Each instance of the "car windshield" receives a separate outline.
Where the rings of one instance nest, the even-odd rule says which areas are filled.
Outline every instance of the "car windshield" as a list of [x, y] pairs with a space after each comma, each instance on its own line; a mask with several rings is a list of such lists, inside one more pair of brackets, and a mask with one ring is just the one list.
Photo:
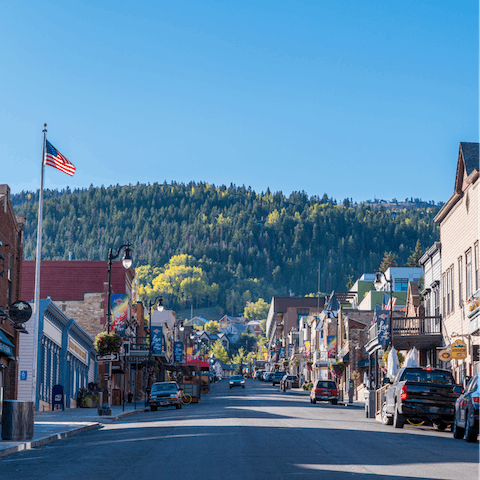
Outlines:
[[240, 375], [235, 375], [230, 378], [233, 380], [241, 380], [244, 378]]
[[152, 387], [152, 392], [158, 392], [173, 391], [177, 391], [177, 385], [174, 383], [166, 383], [164, 384], [154, 384]]
[[319, 381], [316, 388], [321, 388], [336, 389], [336, 386], [334, 382], [328, 381]]
[[426, 383], [453, 384], [454, 382], [452, 375], [448, 372], [443, 371], [425, 370], [421, 369], [411, 368], [404, 371], [402, 380], [413, 382]]

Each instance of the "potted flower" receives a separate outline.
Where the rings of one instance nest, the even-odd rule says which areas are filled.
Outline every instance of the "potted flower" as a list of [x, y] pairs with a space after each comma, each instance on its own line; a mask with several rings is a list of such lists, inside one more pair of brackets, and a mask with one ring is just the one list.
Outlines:
[[113, 333], [101, 332], [95, 336], [94, 345], [95, 350], [101, 355], [107, 355], [113, 353], [118, 353], [123, 342], [122, 338], [118, 333]]
[[330, 369], [332, 373], [332, 375], [336, 378], [341, 378], [345, 370], [345, 364], [342, 362], [335, 362], [330, 365]]
[[289, 361], [287, 360], [286, 359], [283, 363], [284, 368], [288, 367], [289, 365]]

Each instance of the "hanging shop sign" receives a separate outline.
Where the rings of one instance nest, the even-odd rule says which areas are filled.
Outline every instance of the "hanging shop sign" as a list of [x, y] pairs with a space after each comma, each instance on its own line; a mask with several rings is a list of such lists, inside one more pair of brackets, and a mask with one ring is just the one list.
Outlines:
[[451, 346], [451, 350], [452, 358], [457, 359], [465, 359], [467, 356], [467, 346], [465, 342], [463, 340], [457, 339]]

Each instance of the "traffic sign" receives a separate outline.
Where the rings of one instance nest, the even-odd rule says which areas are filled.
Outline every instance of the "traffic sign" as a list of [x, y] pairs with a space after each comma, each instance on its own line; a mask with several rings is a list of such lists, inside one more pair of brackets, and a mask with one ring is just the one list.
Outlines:
[[100, 362], [105, 361], [118, 361], [119, 359], [119, 354], [117, 353], [110, 353], [112, 354], [102, 355], [97, 354], [96, 356], [96, 360]]

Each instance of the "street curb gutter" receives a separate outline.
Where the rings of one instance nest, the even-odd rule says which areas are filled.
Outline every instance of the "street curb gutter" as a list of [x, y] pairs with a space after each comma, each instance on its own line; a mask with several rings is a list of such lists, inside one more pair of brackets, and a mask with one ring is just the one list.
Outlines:
[[75, 434], [90, 430], [101, 426], [101, 423], [93, 423], [93, 424], [70, 430], [47, 436], [39, 439], [18, 444], [4, 449], [0, 449], [0, 457], [6, 456], [23, 451], [28, 450], [39, 447], [63, 438], [66, 438]]
[[[0, 447], [0, 458], [13, 454], [39, 447], [58, 440], [69, 437], [73, 435], [87, 431], [92, 429], [99, 428], [104, 424], [100, 422], [94, 422], [89, 425], [46, 436], [35, 440], [29, 441], [16, 445], [2, 449]], [[142, 408], [144, 409], [139, 409], [128, 412], [123, 412], [113, 417], [107, 417], [104, 419], [112, 422], [124, 417], [138, 413], [148, 411], [148, 409]]]

